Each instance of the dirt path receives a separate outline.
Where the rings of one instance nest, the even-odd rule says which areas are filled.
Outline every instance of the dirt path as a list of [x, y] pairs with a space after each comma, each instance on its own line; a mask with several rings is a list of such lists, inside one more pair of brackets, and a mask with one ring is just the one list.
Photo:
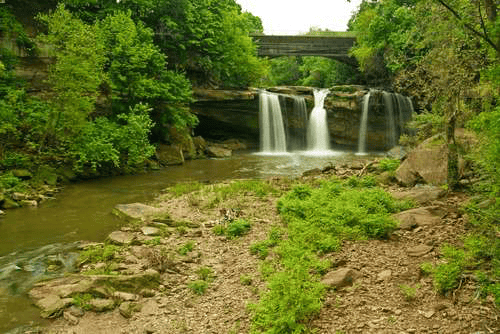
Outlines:
[[[188, 241], [194, 241], [194, 249], [186, 255], [177, 257], [168, 270], [162, 273], [160, 286], [148, 297], [143, 296], [137, 301], [141, 308], [127, 319], [118, 309], [102, 313], [86, 312], [82, 317], [66, 316], [55, 320], [41, 333], [74, 333], [78, 334], [133, 333], [249, 333], [251, 317], [246, 304], [258, 301], [260, 291], [265, 291], [265, 284], [259, 273], [259, 259], [248, 251], [254, 241], [264, 240], [271, 226], [280, 222], [276, 209], [276, 198], [268, 197], [263, 199], [245, 193], [237, 198], [230, 198], [209, 209], [201, 209], [204, 200], [187, 195], [175, 199], [166, 197], [158, 200], [156, 206], [169, 211], [173, 220], [186, 220], [200, 224], [199, 228], [172, 234], [161, 239], [161, 245], [177, 249]], [[351, 286], [327, 293], [319, 316], [311, 321], [310, 328], [317, 328], [317, 333], [449, 333], [500, 333], [499, 311], [490, 299], [480, 300], [474, 281], [467, 279], [462, 281], [459, 288], [449, 296], [444, 297], [434, 291], [431, 279], [421, 273], [420, 264], [425, 261], [435, 263], [439, 261], [439, 247], [444, 243], [457, 244], [461, 242], [460, 237], [466, 233], [466, 218], [458, 214], [458, 206], [464, 199], [463, 195], [457, 194], [425, 204], [439, 209], [442, 214], [431, 223], [396, 231], [389, 241], [345, 242], [341, 252], [329, 255], [334, 266], [352, 268], [360, 273]], [[227, 214], [225, 208], [241, 208], [240, 215], [252, 223], [252, 229], [244, 237], [229, 240], [225, 237], [213, 235], [213, 226], [221, 222]], [[204, 294], [198, 296], [188, 286], [197, 279], [199, 268], [211, 267], [213, 278]], [[130, 251], [138, 264], [145, 265], [140, 255], [141, 245]]]

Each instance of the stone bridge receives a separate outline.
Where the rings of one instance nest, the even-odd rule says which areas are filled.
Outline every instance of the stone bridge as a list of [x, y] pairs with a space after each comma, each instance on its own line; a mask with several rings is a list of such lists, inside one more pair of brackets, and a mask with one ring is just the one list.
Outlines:
[[256, 34], [251, 36], [258, 45], [258, 55], [270, 57], [287, 56], [320, 56], [334, 59], [352, 66], [357, 66], [356, 60], [347, 53], [354, 44], [357, 39], [353, 36], [313, 36], [301, 35], [297, 36], [277, 35], [258, 35]]

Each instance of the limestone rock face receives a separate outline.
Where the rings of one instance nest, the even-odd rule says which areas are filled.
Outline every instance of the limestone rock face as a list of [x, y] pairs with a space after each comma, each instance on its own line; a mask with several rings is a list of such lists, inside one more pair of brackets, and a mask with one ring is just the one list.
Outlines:
[[[259, 140], [259, 93], [256, 89], [240, 91], [216, 90], [205, 90], [199, 89], [194, 92], [197, 101], [191, 104], [191, 111], [198, 116], [200, 123], [195, 130], [198, 134], [206, 138], [221, 140], [228, 138], [243, 138], [257, 146]], [[331, 144], [346, 146], [356, 149], [358, 144], [359, 132], [362, 110], [362, 104], [363, 96], [369, 91], [365, 86], [333, 86], [325, 100], [324, 108], [327, 112], [328, 127], [330, 134]], [[314, 87], [273, 87], [266, 89], [279, 95], [280, 103], [287, 134], [289, 149], [302, 149], [306, 147], [297, 147], [300, 138], [305, 138], [307, 126], [303, 115], [299, 115], [294, 109], [295, 97], [300, 96], [305, 98], [308, 115], [314, 107]], [[381, 91], [372, 94], [370, 111], [368, 119], [368, 129], [366, 147], [370, 150], [389, 149], [388, 126], [387, 115]]]

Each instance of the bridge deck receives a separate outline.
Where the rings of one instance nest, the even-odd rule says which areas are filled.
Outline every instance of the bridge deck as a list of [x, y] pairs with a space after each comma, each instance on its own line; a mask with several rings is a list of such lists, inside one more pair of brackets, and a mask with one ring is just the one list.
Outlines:
[[258, 55], [270, 57], [287, 56], [319, 56], [332, 58], [351, 65], [356, 65], [355, 59], [349, 55], [349, 51], [354, 45], [356, 38], [352, 36], [310, 36], [304, 35], [298, 36], [276, 35], [253, 35], [252, 37], [258, 45]]

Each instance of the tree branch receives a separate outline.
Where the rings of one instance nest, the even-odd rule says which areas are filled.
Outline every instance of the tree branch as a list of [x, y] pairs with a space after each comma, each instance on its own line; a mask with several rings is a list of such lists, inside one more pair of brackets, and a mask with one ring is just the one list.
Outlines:
[[489, 44], [497, 53], [500, 53], [500, 49], [488, 36], [488, 35], [482, 33], [476, 30], [474, 27], [467, 23], [463, 22], [463, 19], [457, 11], [456, 11], [450, 6], [442, 0], [437, 0], [440, 4], [444, 6], [447, 10], [451, 12], [453, 16], [454, 16], [460, 21], [461, 21], [465, 28], [471, 31], [471, 32], [479, 37]]

